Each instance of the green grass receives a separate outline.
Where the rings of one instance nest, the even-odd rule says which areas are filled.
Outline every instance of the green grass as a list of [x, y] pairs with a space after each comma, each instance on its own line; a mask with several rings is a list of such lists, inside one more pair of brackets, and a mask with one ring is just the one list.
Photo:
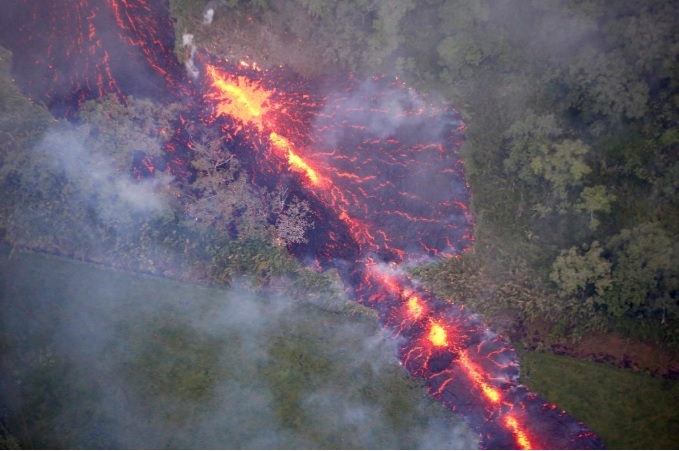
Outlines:
[[458, 417], [428, 396], [420, 381], [410, 379], [395, 358], [394, 344], [384, 340], [376, 320], [364, 316], [341, 314], [323, 309], [289, 296], [264, 295], [244, 288], [222, 289], [127, 273], [42, 254], [17, 251], [10, 257], [7, 249], [0, 247], [0, 442], [0, 448], [18, 444], [26, 448], [75, 449], [79, 448], [260, 449], [369, 449], [474, 447], [479, 439]]
[[540, 352], [521, 351], [522, 383], [584, 422], [599, 435], [609, 449], [676, 449], [679, 445], [679, 381], [658, 378], [613, 367]]

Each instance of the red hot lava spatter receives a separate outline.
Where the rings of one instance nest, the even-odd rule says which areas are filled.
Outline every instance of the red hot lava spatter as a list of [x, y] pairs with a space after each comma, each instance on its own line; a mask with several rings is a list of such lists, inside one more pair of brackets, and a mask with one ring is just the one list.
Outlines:
[[479, 318], [453, 302], [441, 300], [410, 281], [397, 264], [460, 253], [472, 245], [472, 219], [467, 211], [468, 195], [459, 158], [455, 154], [463, 139], [464, 126], [457, 113], [447, 108], [436, 108], [396, 81], [377, 78], [361, 82], [352, 80], [334, 85], [333, 94], [317, 95], [281, 81], [274, 74], [223, 64], [205, 64], [208, 124], [219, 123], [235, 144], [237, 135], [250, 142], [253, 178], [271, 178], [271, 174], [292, 174], [302, 190], [332, 213], [336, 225], [314, 244], [314, 257], [321, 267], [337, 266], [351, 297], [378, 312], [380, 323], [398, 338], [400, 362], [413, 376], [422, 378], [430, 394], [450, 409], [459, 413], [479, 432], [482, 447], [531, 449], [598, 448], [604, 446], [598, 437], [570, 415], [531, 392], [518, 382], [519, 371], [517, 354], [502, 337], [485, 328]]

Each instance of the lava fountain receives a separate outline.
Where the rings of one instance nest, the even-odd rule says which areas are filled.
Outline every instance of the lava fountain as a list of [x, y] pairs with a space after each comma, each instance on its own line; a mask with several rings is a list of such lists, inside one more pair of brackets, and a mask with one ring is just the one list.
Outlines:
[[[224, 149], [238, 154], [254, 183], [265, 186], [283, 185], [295, 196], [309, 200], [316, 224], [308, 243], [292, 244], [290, 250], [302, 260], [322, 269], [336, 267], [351, 298], [377, 312], [380, 324], [398, 339], [400, 364], [414, 377], [421, 378], [431, 396], [459, 414], [478, 432], [482, 448], [602, 448], [602, 441], [582, 423], [519, 384], [518, 355], [504, 339], [486, 328], [478, 317], [456, 303], [436, 297], [408, 278], [400, 265], [458, 255], [473, 245], [473, 219], [468, 210], [469, 195], [457, 150], [464, 139], [464, 124], [456, 110], [424, 98], [398, 81], [381, 76], [361, 81], [350, 77], [305, 82], [281, 70], [265, 71], [197, 55], [201, 75], [195, 83], [178, 72], [179, 65], [170, 53], [172, 29], [167, 14], [167, 5], [159, 0], [71, 0], [68, 7], [52, 2], [26, 1], [17, 20], [16, 40], [2, 43], [17, 51], [14, 72], [26, 94], [44, 101], [55, 114], [69, 115], [82, 100], [107, 94], [156, 96], [159, 89], [187, 97], [194, 120], [222, 132]], [[167, 151], [191, 146], [179, 127]]]

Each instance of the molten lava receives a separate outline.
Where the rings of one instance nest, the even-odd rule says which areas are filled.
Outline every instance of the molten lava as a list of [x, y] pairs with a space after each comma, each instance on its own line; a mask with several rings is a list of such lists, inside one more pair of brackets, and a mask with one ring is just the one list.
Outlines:
[[259, 83], [242, 76], [235, 77], [219, 71], [214, 65], [206, 65], [208, 75], [211, 81], [211, 88], [206, 97], [216, 102], [215, 111], [215, 117], [223, 116], [230, 117], [237, 120], [238, 125], [234, 131], [239, 131], [244, 127], [249, 125], [261, 134], [268, 133], [268, 137], [275, 153], [288, 163], [288, 168], [304, 175], [312, 185], [320, 185], [322, 180], [315, 169], [295, 152], [294, 145], [285, 137], [276, 132], [279, 128], [275, 122], [285, 109], [274, 103], [275, 90], [268, 90]]
[[206, 68], [214, 89], [209, 92], [206, 97], [216, 102], [216, 114], [224, 116], [230, 116], [238, 119], [244, 125], [251, 124], [261, 131], [264, 125], [264, 116], [269, 110], [269, 103], [270, 93], [261, 88], [259, 84], [243, 76], [233, 77], [220, 73], [213, 65], [207, 65]]
[[[302, 81], [282, 71], [260, 71], [253, 65], [235, 65], [200, 54], [197, 61], [204, 76], [191, 91], [187, 78], [177, 72], [179, 65], [171, 55], [173, 32], [163, 0], [71, 0], [67, 2], [25, 1], [24, 15], [16, 19], [17, 42], [1, 42], [15, 51], [14, 72], [26, 93], [47, 103], [56, 115], [76, 109], [81, 101], [110, 93], [160, 96], [158, 87], [186, 98], [192, 121], [223, 132], [223, 151], [236, 152], [255, 183], [267, 186], [285, 185], [290, 193], [309, 202], [318, 225], [308, 243], [290, 245], [296, 255], [316, 261], [322, 268], [337, 267], [350, 297], [376, 311], [381, 324], [399, 338], [399, 359], [410, 374], [421, 378], [429, 393], [448, 408], [460, 413], [479, 434], [482, 446], [490, 448], [599, 448], [603, 443], [582, 424], [518, 383], [518, 356], [503, 338], [487, 329], [479, 319], [457, 304], [440, 299], [418, 286], [399, 270], [397, 265], [459, 254], [472, 246], [473, 220], [468, 210], [469, 196], [457, 151], [464, 138], [464, 125], [457, 111], [428, 100], [394, 80], [377, 77], [363, 81], [344, 79]], [[177, 148], [192, 148], [183, 117], [179, 117], [174, 137], [167, 145], [169, 161], [176, 161]], [[155, 164], [141, 152], [135, 156], [135, 178], [153, 176]]]
[[443, 326], [432, 320], [431, 323], [428, 335], [428, 337], [432, 345], [436, 347], [446, 347], [449, 345], [447, 337], [447, 333]]
[[[459, 159], [454, 150], [460, 145], [464, 127], [457, 113], [444, 107], [425, 109], [423, 100], [400, 84], [383, 79], [370, 80], [358, 86], [350, 82], [337, 83], [338, 91], [326, 97], [299, 90], [299, 83], [295, 83], [290, 91], [283, 90], [266, 72], [254, 71], [239, 66], [227, 71], [218, 67], [219, 62], [206, 64], [207, 80], [205, 99], [212, 104], [211, 120], [220, 123], [225, 132], [243, 135], [251, 143], [254, 153], [245, 157], [252, 160], [256, 180], [272, 180], [283, 170], [301, 173], [300, 182], [333, 218], [342, 222], [343, 232], [358, 247], [357, 254], [376, 253], [381, 259], [396, 262], [421, 260], [436, 256], [454, 255], [472, 244], [471, 219], [467, 209], [468, 195]], [[337, 255], [337, 238], [315, 242], [308, 251], [321, 261], [330, 262], [345, 255]], [[268, 149], [258, 152], [256, 141], [269, 140]], [[372, 104], [356, 106], [364, 101], [367, 96]], [[456, 193], [457, 199], [451, 199], [450, 193]], [[248, 80], [247, 73], [256, 77]]]
[[482, 373], [470, 359], [468, 355], [465, 351], [461, 351], [459, 355], [459, 364], [466, 374], [472, 379], [476, 386], [478, 386], [483, 394], [490, 402], [495, 404], [501, 401], [501, 393], [496, 389], [492, 387], [486, 382], [487, 376]]
[[272, 144], [277, 150], [279, 152], [286, 157], [291, 169], [294, 171], [299, 172], [305, 175], [313, 185], [317, 186], [321, 184], [321, 179], [317, 172], [304, 161], [300, 156], [295, 153], [291, 144], [288, 140], [272, 131], [269, 135]]
[[528, 438], [524, 428], [520, 427], [516, 419], [511, 415], [507, 415], [505, 422], [507, 426], [513, 433], [516, 437], [517, 443], [521, 449], [529, 450], [531, 449], [535, 449]]
[[407, 305], [407, 313], [410, 318], [414, 320], [419, 320], [425, 313], [425, 307], [417, 296], [413, 295], [408, 298]]

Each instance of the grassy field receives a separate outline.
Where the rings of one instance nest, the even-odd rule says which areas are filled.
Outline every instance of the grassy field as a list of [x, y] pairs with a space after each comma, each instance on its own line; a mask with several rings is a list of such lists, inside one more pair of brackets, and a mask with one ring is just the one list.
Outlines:
[[419, 381], [409, 379], [395, 357], [394, 342], [386, 338], [373, 318], [336, 314], [284, 296], [261, 296], [243, 287], [227, 289], [202, 286], [111, 270], [47, 255], [17, 252], [10, 257], [6, 249], [0, 249], [0, 448], [15, 446], [58, 449], [139, 448], [231, 449], [466, 448], [477, 446], [478, 439], [457, 416], [429, 397]]
[[679, 381], [653, 377], [616, 368], [608, 365], [592, 363], [561, 356], [539, 352], [521, 351], [522, 382], [545, 398], [566, 410], [598, 433], [609, 449], [677, 449], [679, 445]]

